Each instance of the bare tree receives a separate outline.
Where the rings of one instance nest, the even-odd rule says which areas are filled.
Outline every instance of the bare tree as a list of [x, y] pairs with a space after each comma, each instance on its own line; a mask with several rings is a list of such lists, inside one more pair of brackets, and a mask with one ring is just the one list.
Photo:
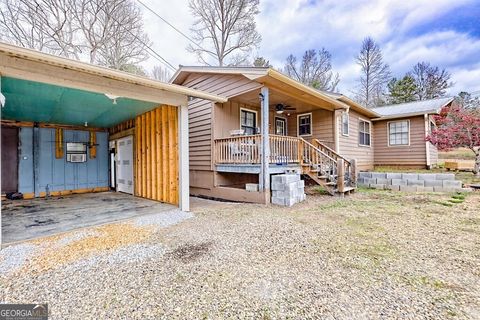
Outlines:
[[416, 93], [416, 100], [424, 100], [442, 97], [446, 95], [446, 90], [453, 85], [451, 82], [449, 82], [451, 75], [444, 69], [441, 70], [437, 67], [432, 66], [427, 62], [419, 62], [414, 66], [412, 71], [407, 74], [414, 79], [417, 88]]
[[260, 34], [256, 30], [256, 24], [254, 18], [259, 12], [258, 8], [259, 0], [190, 0], [189, 6], [194, 17], [195, 21], [191, 29], [194, 39], [199, 45], [189, 45], [188, 50], [196, 54], [200, 62], [208, 65], [215, 64], [222, 66], [226, 64], [235, 65], [239, 65], [245, 63], [251, 50], [259, 45], [261, 38]]
[[131, 0], [1, 0], [1, 14], [0, 29], [3, 39], [18, 45], [76, 59], [83, 60], [117, 69], [134, 71], [138, 73], [142, 73], [138, 63], [148, 58], [146, 47], [149, 43], [148, 38], [143, 29], [142, 15], [140, 11]]
[[317, 52], [313, 49], [305, 51], [300, 64], [297, 62], [297, 58], [291, 54], [287, 57], [284, 72], [292, 78], [314, 88], [324, 90], [334, 91], [340, 81], [339, 74], [332, 71], [331, 58], [331, 54], [325, 49], [323, 48]]
[[157, 80], [164, 82], [168, 82], [172, 76], [169, 70], [159, 65], [155, 65], [153, 69], [151, 75], [151, 77]]
[[42, 51], [66, 57], [77, 58], [80, 51], [78, 44], [74, 41], [75, 33], [77, 29], [73, 20], [73, 12], [68, 0], [3, 0], [0, 4], [0, 37], [4, 40], [17, 45]]
[[391, 78], [391, 74], [388, 64], [384, 63], [381, 51], [379, 47], [372, 38], [368, 37], [364, 39], [360, 53], [356, 58], [356, 62], [360, 65], [362, 74], [359, 80], [359, 88], [357, 94], [357, 100], [368, 108], [381, 104], [384, 98], [386, 87]]

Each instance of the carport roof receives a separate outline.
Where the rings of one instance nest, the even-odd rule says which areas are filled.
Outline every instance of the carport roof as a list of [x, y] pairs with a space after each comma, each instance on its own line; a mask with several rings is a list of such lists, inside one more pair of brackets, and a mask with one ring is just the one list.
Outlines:
[[1, 112], [2, 119], [74, 125], [83, 125], [88, 122], [88, 126], [106, 128], [127, 120], [163, 104], [176, 106], [188, 104], [188, 97], [195, 97], [220, 102], [226, 102], [225, 98], [186, 87], [162, 82], [116, 70], [51, 55], [7, 44], [0, 42], [0, 68], [1, 92], [6, 98], [6, 103]]

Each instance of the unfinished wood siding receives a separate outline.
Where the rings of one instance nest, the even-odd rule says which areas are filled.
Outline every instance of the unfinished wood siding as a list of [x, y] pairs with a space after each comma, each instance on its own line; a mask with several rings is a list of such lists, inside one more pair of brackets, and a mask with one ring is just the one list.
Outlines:
[[[190, 170], [212, 170], [212, 156], [213, 150], [212, 141], [214, 133], [213, 123], [218, 122], [214, 113], [213, 103], [209, 101], [200, 99], [194, 99], [189, 104], [189, 140], [190, 162]], [[204, 74], [197, 74], [195, 73], [188, 76], [182, 84], [184, 86], [204, 91], [226, 97], [232, 97], [261, 87], [261, 85], [242, 76], [238, 75]], [[194, 177], [190, 182], [193, 187], [202, 183]]]
[[[399, 166], [426, 167], [426, 162], [425, 123], [424, 116], [418, 116], [416, 117], [398, 119], [378, 121], [374, 123], [375, 155], [375, 166], [381, 166], [385, 165], [392, 166]], [[410, 144], [403, 146], [388, 146], [388, 122], [402, 120], [410, 120], [410, 135], [409, 133]]]
[[[328, 146], [333, 148], [334, 139], [333, 128], [333, 112], [331, 111], [320, 109], [322, 110], [317, 110], [311, 111], [312, 115], [312, 135], [308, 136], [302, 136], [305, 140], [309, 141], [312, 139], [317, 139], [323, 142]], [[297, 136], [298, 129], [297, 116], [304, 113], [293, 113], [287, 117], [287, 131], [289, 136]]]
[[337, 118], [338, 141], [339, 143], [339, 154], [343, 156], [347, 159], [356, 159], [359, 170], [368, 170], [373, 168], [374, 164], [374, 145], [377, 146], [373, 127], [371, 124], [370, 146], [363, 146], [359, 144], [359, 123], [360, 119], [369, 121], [369, 118], [361, 115], [353, 110], [349, 110], [349, 135], [347, 136], [342, 135], [341, 128], [341, 112]]
[[178, 138], [178, 111], [176, 107], [170, 106], [162, 106], [143, 114], [135, 118], [135, 141], [134, 146], [135, 150], [134, 154], [135, 164], [134, 170], [135, 174], [135, 195], [146, 198], [173, 204], [178, 204], [179, 200], [179, 172], [178, 163], [179, 159]]

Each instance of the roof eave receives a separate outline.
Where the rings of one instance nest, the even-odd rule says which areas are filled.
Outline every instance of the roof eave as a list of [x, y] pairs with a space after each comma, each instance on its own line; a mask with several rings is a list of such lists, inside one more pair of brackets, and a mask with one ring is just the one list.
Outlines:
[[417, 116], [421, 116], [427, 114], [427, 115], [434, 114], [439, 114], [439, 110], [435, 109], [431, 110], [424, 111], [411, 113], [400, 114], [385, 116], [380, 117], [371, 119], [373, 121], [377, 121], [394, 119], [412, 117]]
[[217, 102], [227, 102], [226, 98], [181, 86], [175, 84], [165, 83], [147, 78], [112, 69], [105, 67], [94, 65], [83, 62], [60, 57], [45, 53], [0, 42], [0, 51], [7, 55], [14, 57], [32, 61], [39, 62], [68, 69], [78, 72], [86, 73], [135, 84], [160, 90], [168, 91], [173, 93], [200, 98]]

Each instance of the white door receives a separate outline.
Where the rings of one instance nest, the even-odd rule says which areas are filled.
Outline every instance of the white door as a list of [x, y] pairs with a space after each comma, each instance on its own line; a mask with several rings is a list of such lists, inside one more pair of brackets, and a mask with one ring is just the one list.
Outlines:
[[117, 172], [116, 179], [117, 191], [133, 194], [133, 136], [128, 136], [117, 140]]

